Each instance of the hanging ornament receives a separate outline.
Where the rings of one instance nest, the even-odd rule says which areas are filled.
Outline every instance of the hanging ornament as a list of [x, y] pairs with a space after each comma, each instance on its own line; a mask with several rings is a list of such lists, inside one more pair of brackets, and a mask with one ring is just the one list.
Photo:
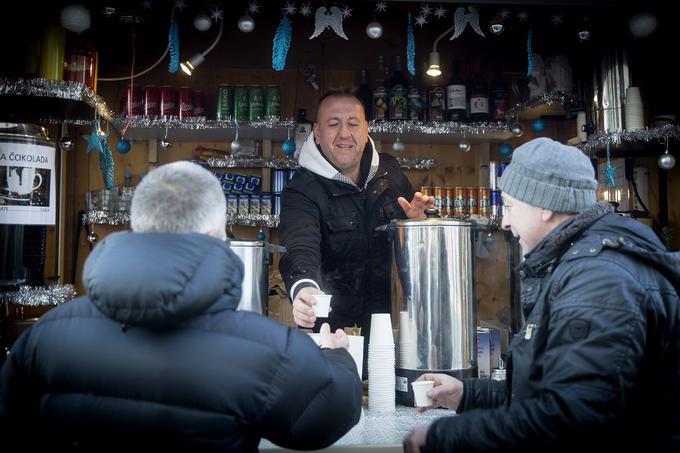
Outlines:
[[215, 9], [211, 10], [211, 14], [210, 15], [212, 21], [213, 19], [216, 23], [223, 19], [223, 11], [218, 8], [213, 8]]
[[74, 147], [74, 143], [72, 139], [68, 136], [68, 132], [65, 123], [62, 123], [61, 133], [61, 137], [59, 141], [59, 148], [63, 151], [71, 151]]
[[319, 36], [326, 28], [330, 28], [340, 37], [348, 41], [348, 39], [343, 30], [342, 22], [345, 17], [341, 9], [333, 5], [330, 9], [330, 13], [324, 6], [318, 8], [315, 14], [315, 28], [314, 32], [309, 39], [313, 39]]
[[591, 37], [591, 33], [590, 20], [588, 17], [584, 17], [581, 22], [577, 32], [577, 35], [579, 42], [584, 43], [589, 41]]
[[461, 152], [466, 153], [470, 150], [471, 146], [469, 142], [467, 140], [463, 139], [459, 144], [459, 149]]
[[434, 15], [437, 19], [441, 19], [445, 17], [446, 13], [447, 10], [440, 4], [434, 11]]
[[408, 13], [407, 36], [407, 68], [408, 72], [411, 76], [415, 76], [415, 41], [412, 23], [411, 22], [411, 15], [412, 14]]
[[259, 12], [260, 5], [255, 1], [253, 1], [249, 3], [247, 10], [249, 14], [255, 14]]
[[264, 231], [261, 229], [257, 232], [256, 237], [256, 239], [259, 241], [264, 241], [266, 238]]
[[629, 20], [629, 28], [634, 38], [642, 38], [651, 35], [656, 30], [658, 23], [656, 16], [650, 13], [643, 13], [632, 16]]
[[239, 136], [238, 123], [236, 123], [236, 129], [235, 138], [230, 144], [230, 149], [232, 156], [240, 151], [242, 145], [238, 139]]
[[99, 238], [97, 234], [94, 232], [90, 232], [87, 236], [87, 240], [91, 247], [95, 245], [97, 242]]
[[287, 15], [284, 14], [276, 30], [273, 42], [272, 55], [272, 68], [277, 71], [280, 71], [284, 69], [287, 55], [291, 42], [292, 36], [292, 25], [290, 20]]
[[554, 25], [561, 25], [563, 20], [562, 16], [558, 13], [552, 15], [551, 23]]
[[104, 16], [108, 18], [109, 18], [116, 14], [117, 11], [115, 7], [110, 6], [106, 6], [102, 8], [101, 13]]
[[532, 131], [536, 133], [540, 133], [544, 131], [546, 126], [545, 122], [542, 117], [539, 116], [532, 121], [531, 126]]
[[512, 123], [509, 127], [509, 130], [513, 137], [520, 137], [523, 135], [524, 131], [522, 124], [515, 122], [516, 123]]
[[660, 156], [658, 160], [658, 164], [661, 169], [667, 170], [671, 170], [676, 165], [676, 160], [674, 156], [669, 153], [669, 139], [670, 138], [666, 137], [666, 148], [664, 153]]
[[82, 5], [76, 4], [64, 6], [61, 12], [60, 21], [63, 27], [68, 30], [77, 33], [81, 33], [89, 28], [90, 28], [91, 22], [90, 14], [89, 10]]
[[394, 152], [403, 152], [405, 149], [405, 145], [400, 139], [398, 135], [396, 139], [393, 143], [392, 147]]
[[168, 51], [170, 56], [170, 60], [168, 70], [171, 73], [176, 73], [179, 68], [179, 28], [178, 23], [174, 16], [174, 10], [173, 10], [170, 27], [168, 34]]
[[378, 1], [375, 6], [375, 11], [380, 12], [385, 12], [387, 8], [387, 5], [385, 1]]
[[307, 16], [311, 15], [311, 6], [309, 2], [302, 4], [300, 7], [299, 13], [304, 17], [309, 17]]
[[502, 19], [498, 16], [494, 16], [491, 20], [489, 24], [489, 30], [492, 34], [496, 35], [500, 35], [505, 29], [504, 23]]
[[366, 28], [366, 32], [368, 37], [372, 39], [376, 39], [380, 38], [383, 34], [383, 28], [382, 24], [376, 21], [373, 21], [368, 24]]
[[450, 39], [453, 40], [460, 36], [463, 32], [468, 24], [471, 26], [476, 33], [485, 38], [485, 36], [480, 27], [479, 22], [479, 15], [477, 9], [472, 6], [467, 6], [467, 13], [465, 12], [465, 8], [461, 7], [457, 8], [454, 15], [454, 32]]
[[611, 165], [610, 154], [610, 146], [609, 141], [606, 146], [606, 163], [604, 171], [604, 179], [605, 187], [616, 187], [615, 176], [615, 168]]
[[489, 231], [485, 236], [483, 240], [484, 244], [489, 245], [490, 245], [494, 242], [494, 238], [492, 233]]
[[526, 44], [527, 52], [527, 77], [531, 77], [534, 69], [533, 66], [533, 62], [532, 39], [532, 30], [529, 26], [527, 37], [527, 46]]
[[165, 130], [165, 134], [164, 138], [160, 140], [160, 146], [162, 150], [167, 151], [171, 148], [172, 144], [171, 143], [168, 139], [168, 129], [166, 126]]
[[131, 148], [131, 143], [123, 137], [121, 137], [118, 142], [117, 141], [116, 148], [117, 152], [121, 154], [125, 154], [129, 152]]
[[248, 15], [244, 15], [238, 19], [238, 26], [239, 30], [245, 33], [248, 33], [253, 31], [255, 27], [255, 23], [253, 18], [252, 17]]
[[205, 12], [200, 12], [202, 13], [197, 14], [194, 20], [194, 25], [197, 30], [202, 31], [206, 31], [210, 29], [212, 24], [212, 20], [210, 18]]
[[500, 146], [499, 151], [501, 155], [505, 157], [509, 157], [512, 153], [513, 152], [513, 148], [511, 144], [507, 142], [503, 142]]
[[283, 152], [285, 156], [290, 157], [294, 155], [296, 149], [296, 145], [294, 140], [291, 139], [291, 129], [288, 129], [288, 134], [287, 139], [283, 142], [282, 147], [282, 152]]

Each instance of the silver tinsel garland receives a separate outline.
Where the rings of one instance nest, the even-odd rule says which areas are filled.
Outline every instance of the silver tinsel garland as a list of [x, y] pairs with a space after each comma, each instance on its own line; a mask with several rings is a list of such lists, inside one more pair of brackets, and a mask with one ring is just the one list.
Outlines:
[[279, 224], [279, 215], [257, 214], [238, 214], [236, 215], [227, 215], [227, 224], [231, 225], [254, 226], [259, 226], [272, 228], [276, 228]]
[[631, 131], [603, 132], [592, 134], [587, 141], [577, 145], [583, 152], [593, 154], [597, 151], [606, 147], [607, 144], [614, 145], [619, 145], [625, 142], [631, 143], [640, 142], [647, 142], [663, 140], [667, 137], [675, 139], [680, 139], [680, 126], [674, 125], [665, 125], [660, 127]]
[[238, 123], [233, 120], [209, 120], [205, 117], [192, 117], [181, 119], [177, 116], [162, 116], [154, 117], [134, 116], [130, 117], [126, 116], [116, 116], [114, 119], [114, 125], [119, 129], [123, 127], [146, 129], [153, 128], [161, 128], [189, 130], [231, 129], [246, 127], [261, 129], [294, 128], [295, 124], [292, 120], [282, 120], [279, 118], [270, 118], [247, 122], [240, 122]]
[[37, 306], [56, 305], [61, 304], [75, 297], [76, 293], [74, 285], [70, 284], [60, 285], [56, 284], [47, 286], [22, 286], [16, 291], [0, 293], [0, 297], [9, 301], [17, 305], [28, 306]]
[[398, 162], [401, 168], [409, 170], [429, 170], [435, 167], [435, 158], [412, 159], [396, 157]]
[[[19, 95], [41, 97], [47, 97], [84, 102], [97, 111], [98, 115], [105, 120], [110, 122], [113, 118], [113, 113], [109, 108], [103, 98], [94, 93], [89, 87], [85, 87], [83, 84], [69, 81], [58, 81], [39, 78], [33, 79], [16, 79], [0, 78], [0, 95]], [[83, 125], [92, 123], [90, 118], [86, 120], [64, 120], [65, 123]], [[45, 122], [54, 123], [58, 123], [58, 121], [46, 118]]]
[[247, 158], [226, 156], [224, 157], [209, 157], [206, 164], [210, 167], [219, 168], [263, 168], [286, 169], [295, 169], [299, 168], [299, 163], [294, 159], [289, 159], [273, 158], [269, 159], [253, 158]]
[[121, 225], [129, 223], [130, 216], [128, 211], [113, 211], [93, 210], [85, 212], [82, 218], [82, 223], [93, 224], [116, 225]]
[[554, 103], [560, 103], [565, 106], [568, 105], [573, 104], [575, 100], [572, 94], [561, 91], [544, 93], [543, 95], [518, 104], [509, 109], [506, 115], [506, 118], [511, 119], [516, 117], [524, 111], [544, 105], [550, 105]]
[[509, 132], [509, 125], [505, 122], [468, 123], [445, 121], [447, 122], [395, 121], [369, 121], [369, 132], [376, 133], [381, 133], [400, 134], [412, 132], [427, 134], [457, 134], [480, 135], [490, 132]]

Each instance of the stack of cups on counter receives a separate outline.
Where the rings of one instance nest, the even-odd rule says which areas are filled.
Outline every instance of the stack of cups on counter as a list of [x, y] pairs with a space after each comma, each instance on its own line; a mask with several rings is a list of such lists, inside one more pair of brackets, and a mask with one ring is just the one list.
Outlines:
[[626, 94], [624, 114], [625, 126], [625, 130], [632, 131], [644, 129], [644, 123], [643, 106], [639, 87], [631, 87], [627, 87]]
[[408, 311], [400, 311], [399, 338], [398, 350], [399, 356], [399, 368], [410, 368], [409, 364], [414, 362], [410, 358], [415, 354], [414, 343], [411, 339], [412, 326], [409, 318]]
[[373, 313], [371, 321], [370, 337], [368, 351], [368, 410], [375, 411], [390, 412], [395, 410], [395, 346], [390, 313]]

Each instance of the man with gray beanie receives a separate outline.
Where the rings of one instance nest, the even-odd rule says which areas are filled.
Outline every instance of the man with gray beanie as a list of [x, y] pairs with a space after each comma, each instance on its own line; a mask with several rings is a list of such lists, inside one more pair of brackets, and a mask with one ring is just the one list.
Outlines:
[[642, 451], [673, 451], [680, 448], [680, 253], [667, 252], [652, 230], [633, 219], [616, 214], [609, 204], [596, 202], [594, 170], [589, 159], [578, 149], [546, 138], [536, 138], [517, 148], [500, 181], [504, 206], [502, 226], [518, 239], [526, 259], [516, 268], [520, 281], [524, 326], [513, 335], [508, 352], [507, 380], [469, 379], [461, 381], [444, 374], [425, 374], [418, 379], [435, 381], [430, 393], [435, 405], [454, 409], [458, 415], [414, 428], [404, 440], [404, 451], [559, 451], [635, 449]]

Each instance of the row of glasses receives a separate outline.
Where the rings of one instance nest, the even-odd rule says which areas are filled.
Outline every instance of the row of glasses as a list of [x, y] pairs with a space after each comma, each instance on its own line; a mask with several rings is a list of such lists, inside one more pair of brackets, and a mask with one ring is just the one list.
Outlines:
[[86, 206], [88, 211], [110, 211], [129, 212], [132, 198], [134, 191], [134, 187], [128, 186], [114, 186], [111, 190], [105, 189], [97, 191], [89, 191], [85, 193], [86, 201]]

